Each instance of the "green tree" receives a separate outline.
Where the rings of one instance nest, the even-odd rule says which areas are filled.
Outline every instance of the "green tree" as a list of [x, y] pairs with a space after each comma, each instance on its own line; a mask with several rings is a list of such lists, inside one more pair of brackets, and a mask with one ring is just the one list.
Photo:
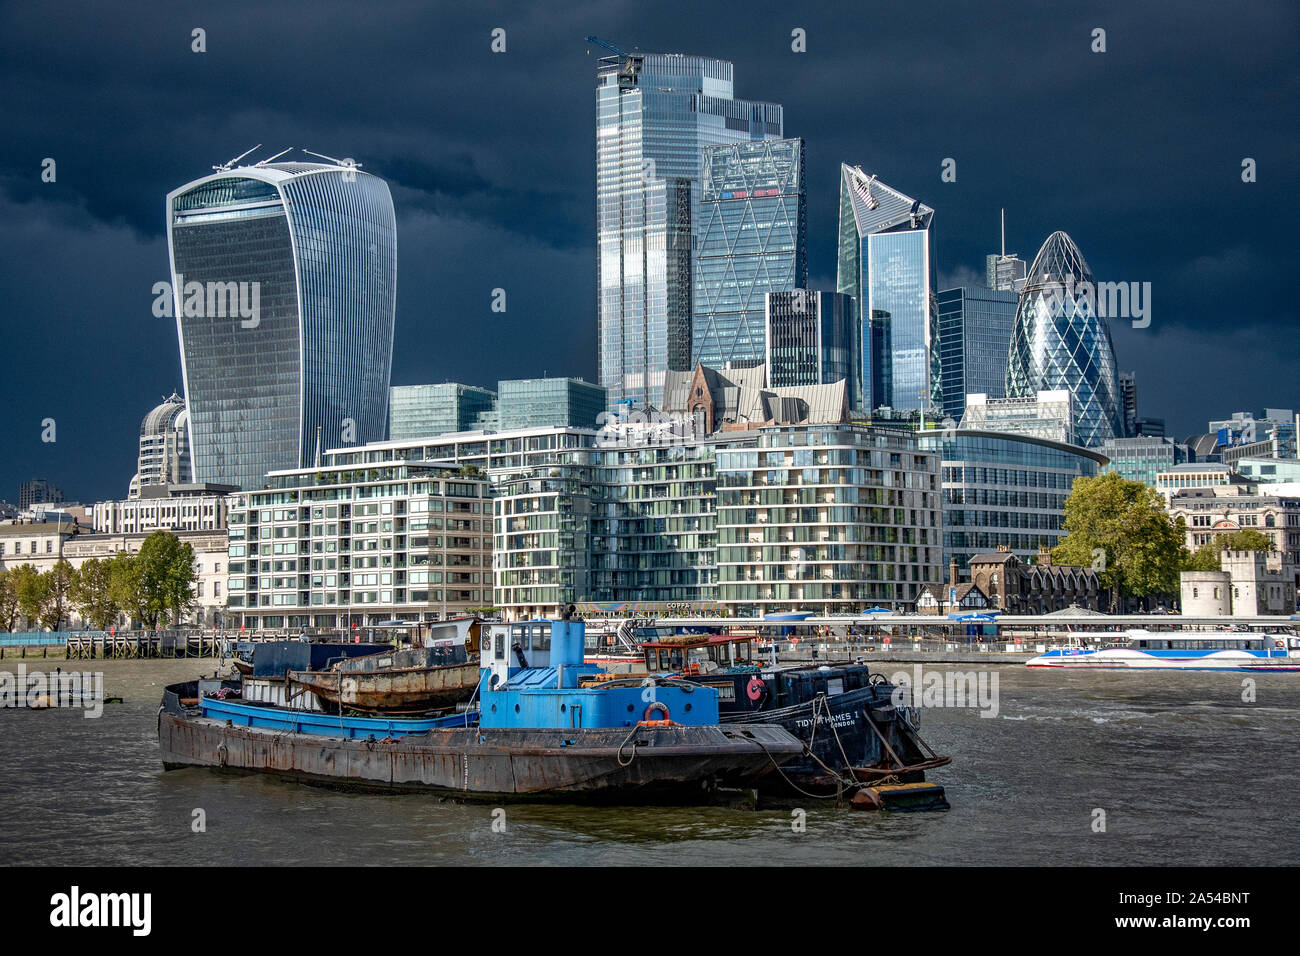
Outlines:
[[19, 599], [17, 587], [16, 569], [0, 568], [0, 624], [9, 632], [13, 631], [19, 612]]
[[98, 630], [107, 629], [116, 619], [121, 609], [112, 596], [111, 577], [111, 559], [103, 560], [92, 558], [84, 562], [78, 571], [70, 593], [71, 601], [85, 620]]
[[55, 631], [59, 630], [67, 614], [69, 607], [69, 593], [76, 577], [76, 572], [68, 561], [60, 558], [51, 569], [41, 575], [43, 584], [39, 618], [42, 627]]
[[41, 609], [44, 601], [45, 583], [41, 574], [31, 564], [25, 564], [13, 569], [15, 591], [17, 596], [18, 610], [24, 619], [27, 629], [37, 627]]
[[195, 585], [197, 578], [193, 548], [170, 532], [158, 530], [145, 539], [135, 560], [138, 570], [138, 585], [145, 613], [141, 619], [147, 627], [154, 628], [163, 616], [170, 612], [176, 620], [193, 605]]
[[136, 556], [123, 552], [115, 555], [107, 561], [109, 576], [109, 598], [136, 623], [144, 624], [148, 612], [147, 603], [142, 593], [140, 579], [140, 570]]
[[1221, 569], [1221, 552], [1225, 550], [1244, 551], [1275, 551], [1276, 546], [1272, 538], [1258, 530], [1247, 528], [1214, 536], [1210, 541], [1198, 548], [1190, 557], [1184, 569], [1191, 571], [1209, 571]]
[[1094, 478], [1077, 478], [1065, 506], [1065, 535], [1053, 551], [1053, 562], [1094, 567], [1100, 581], [1112, 594], [1130, 597], [1178, 593], [1180, 572], [1190, 558], [1184, 545], [1185, 527], [1181, 518], [1175, 523], [1165, 510], [1162, 498], [1147, 485], [1108, 472]]

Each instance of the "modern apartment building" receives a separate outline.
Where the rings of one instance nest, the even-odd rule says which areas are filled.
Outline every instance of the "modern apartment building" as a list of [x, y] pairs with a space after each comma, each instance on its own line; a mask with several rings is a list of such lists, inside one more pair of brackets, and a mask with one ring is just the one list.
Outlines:
[[941, 500], [937, 456], [920, 447], [913, 433], [848, 426], [767, 427], [758, 430], [755, 442], [717, 448], [717, 598], [732, 615], [750, 617], [778, 611], [812, 611], [818, 614], [856, 613], [876, 605], [902, 611], [912, 600], [918, 585], [942, 580]]
[[228, 521], [229, 546], [227, 591], [229, 619], [250, 628], [345, 627], [391, 621], [442, 621], [491, 604], [491, 502], [486, 480], [441, 467], [404, 462], [368, 466], [334, 465], [274, 472], [266, 476], [267, 489], [233, 495]]

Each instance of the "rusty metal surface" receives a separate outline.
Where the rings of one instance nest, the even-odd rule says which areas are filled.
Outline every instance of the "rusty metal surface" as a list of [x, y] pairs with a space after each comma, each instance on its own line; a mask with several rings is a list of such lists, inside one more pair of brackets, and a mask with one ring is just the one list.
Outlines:
[[304, 686], [325, 703], [372, 712], [395, 713], [418, 713], [451, 706], [469, 699], [479, 681], [480, 667], [476, 662], [434, 667], [405, 668], [359, 673], [343, 673], [336, 671], [290, 671], [288, 677], [290, 681]]
[[470, 797], [549, 795], [605, 797], [705, 793], [709, 787], [750, 786], [801, 751], [801, 745], [781, 728], [768, 726], [668, 727], [562, 730], [482, 730], [475, 728], [440, 729], [395, 740], [357, 740], [276, 733], [166, 712], [159, 718], [159, 739], [165, 768], [197, 766], [264, 772], [305, 780], [366, 789], [435, 791]]

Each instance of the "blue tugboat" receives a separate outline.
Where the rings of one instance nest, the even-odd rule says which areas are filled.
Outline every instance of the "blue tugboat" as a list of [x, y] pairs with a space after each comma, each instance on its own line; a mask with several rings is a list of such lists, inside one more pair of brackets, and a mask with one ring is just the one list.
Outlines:
[[444, 720], [387, 718], [380, 729], [360, 723], [377, 719], [339, 714], [326, 721], [281, 707], [232, 703], [230, 687], [215, 681], [205, 695], [196, 683], [168, 687], [159, 714], [159, 740], [165, 769], [199, 766], [261, 772], [354, 789], [430, 791], [463, 798], [502, 799], [544, 797], [619, 802], [700, 802], [725, 789], [755, 787], [760, 780], [803, 751], [802, 745], [779, 725], [720, 724], [717, 689], [666, 676], [622, 681], [584, 661], [584, 625], [570, 611], [560, 620], [501, 625], [483, 642], [478, 721], [468, 714], [447, 715]]

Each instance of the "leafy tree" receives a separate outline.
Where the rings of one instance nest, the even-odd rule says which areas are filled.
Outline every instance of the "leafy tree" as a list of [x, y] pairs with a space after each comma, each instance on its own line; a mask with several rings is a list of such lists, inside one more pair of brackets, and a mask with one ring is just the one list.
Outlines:
[[1200, 547], [1190, 555], [1184, 567], [1185, 571], [1216, 571], [1221, 570], [1220, 551], [1210, 543]]
[[76, 572], [68, 561], [60, 558], [50, 570], [42, 574], [42, 599], [39, 614], [40, 625], [53, 631], [58, 630], [67, 614], [69, 606], [69, 593], [76, 577]]
[[195, 557], [192, 546], [182, 542], [174, 533], [158, 530], [145, 539], [135, 560], [138, 570], [138, 586], [145, 611], [142, 620], [147, 627], [154, 628], [168, 611], [177, 619], [192, 606], [197, 575], [194, 566]]
[[1208, 542], [1197, 549], [1190, 557], [1184, 569], [1191, 571], [1212, 571], [1221, 569], [1221, 552], [1225, 550], [1246, 551], [1262, 551], [1271, 552], [1277, 549], [1272, 538], [1257, 530], [1248, 528], [1216, 535]]
[[147, 603], [143, 595], [140, 584], [140, 570], [136, 557], [122, 551], [107, 561], [109, 580], [109, 598], [135, 622], [144, 624], [148, 612]]
[[1065, 506], [1065, 534], [1052, 554], [1056, 563], [1089, 566], [1097, 570], [1101, 585], [1116, 594], [1128, 597], [1178, 593], [1180, 572], [1188, 561], [1183, 520], [1173, 521], [1165, 510], [1162, 498], [1147, 485], [1110, 473], [1093, 478], [1077, 478]]
[[12, 632], [19, 613], [19, 599], [17, 585], [16, 569], [0, 568], [0, 625], [3, 625], [6, 631]]
[[115, 621], [121, 609], [112, 596], [111, 559], [103, 560], [92, 558], [84, 562], [78, 571], [70, 593], [71, 600], [83, 618], [98, 630], [106, 629]]
[[31, 564], [25, 564], [13, 569], [15, 590], [17, 598], [18, 609], [26, 621], [28, 627], [39, 626], [39, 618], [45, 599], [45, 579]]

